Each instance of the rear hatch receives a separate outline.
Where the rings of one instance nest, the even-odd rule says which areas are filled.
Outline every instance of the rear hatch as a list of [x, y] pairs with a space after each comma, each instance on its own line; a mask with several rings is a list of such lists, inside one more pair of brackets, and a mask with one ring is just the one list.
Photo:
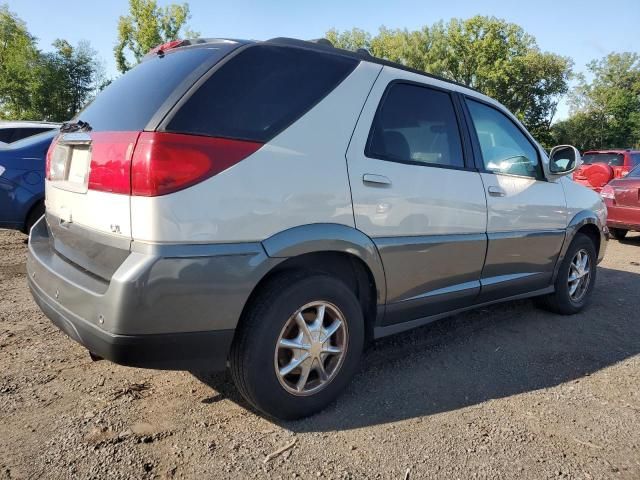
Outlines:
[[[88, 272], [108, 280], [128, 254], [131, 238], [132, 161], [138, 140], [154, 130], [167, 113], [194, 83], [217, 62], [241, 45], [237, 42], [222, 40], [168, 51], [157, 50], [137, 66], [111, 84], [71, 122], [65, 125], [47, 155], [46, 205], [48, 222], [55, 251]], [[149, 139], [145, 138], [146, 145], [139, 155], [149, 151]]]

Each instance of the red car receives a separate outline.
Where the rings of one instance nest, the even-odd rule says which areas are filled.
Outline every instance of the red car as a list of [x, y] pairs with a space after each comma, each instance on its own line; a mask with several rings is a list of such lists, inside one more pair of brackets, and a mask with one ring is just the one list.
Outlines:
[[613, 149], [611, 150], [593, 150], [585, 152], [582, 157], [583, 164], [573, 173], [573, 180], [581, 184], [598, 192], [612, 180], [622, 178], [626, 175], [635, 167], [640, 164], [640, 151]]
[[620, 240], [624, 238], [629, 230], [640, 231], [640, 166], [637, 166], [624, 178], [614, 180], [602, 188], [601, 195], [607, 207], [608, 215], [607, 225], [612, 236], [616, 239]]

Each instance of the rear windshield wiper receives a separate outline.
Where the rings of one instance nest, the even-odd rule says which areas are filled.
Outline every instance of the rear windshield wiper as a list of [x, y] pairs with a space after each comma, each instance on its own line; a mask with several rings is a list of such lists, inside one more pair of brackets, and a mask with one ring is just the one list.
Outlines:
[[91, 131], [92, 129], [88, 122], [85, 122], [81, 120], [76, 121], [78, 122], [67, 122], [63, 123], [59, 131], [63, 133], [76, 132], [82, 132]]

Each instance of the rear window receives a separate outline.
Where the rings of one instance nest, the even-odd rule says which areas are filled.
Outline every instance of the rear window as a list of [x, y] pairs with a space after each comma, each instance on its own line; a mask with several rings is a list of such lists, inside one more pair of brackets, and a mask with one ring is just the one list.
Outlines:
[[309, 110], [337, 86], [359, 64], [357, 59], [310, 50], [270, 45], [255, 45], [239, 53], [218, 69], [180, 108], [166, 126], [165, 131], [266, 142], [279, 133]]
[[631, 155], [631, 162], [633, 166], [637, 166], [640, 165], [640, 153], [634, 153], [632, 154]]
[[634, 168], [627, 176], [627, 178], [640, 178], [640, 164]]
[[147, 59], [116, 80], [97, 96], [76, 118], [89, 123], [93, 130], [106, 131], [120, 131], [143, 130], [156, 112], [178, 87], [188, 88], [213, 64], [239, 45], [233, 43], [210, 44], [204, 47], [180, 49]]
[[622, 154], [608, 153], [586, 153], [582, 158], [584, 164], [588, 164], [603, 163], [607, 164], [611, 166], [624, 166], [624, 157]]

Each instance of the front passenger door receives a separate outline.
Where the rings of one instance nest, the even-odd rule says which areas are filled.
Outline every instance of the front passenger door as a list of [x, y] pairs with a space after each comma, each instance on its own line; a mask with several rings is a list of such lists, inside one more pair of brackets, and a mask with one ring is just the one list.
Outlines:
[[370, 237], [378, 248], [384, 267], [387, 284], [385, 325], [422, 318], [469, 305], [474, 301], [480, 289], [480, 275], [486, 251], [486, 201], [480, 176], [471, 163], [459, 125], [462, 119], [458, 114], [453, 93], [447, 89], [448, 84], [427, 79], [423, 76], [385, 67], [376, 81], [362, 112], [347, 152], [348, 167], [356, 227]]
[[567, 217], [566, 203], [563, 189], [560, 183], [550, 182], [544, 177], [539, 150], [516, 122], [496, 106], [468, 97], [466, 103], [475, 139], [476, 155], [479, 160], [478, 165], [487, 194], [488, 220], [487, 226], [488, 244], [487, 255], [481, 278], [481, 291], [479, 302], [517, 295], [545, 288], [550, 285], [556, 260], [564, 239]]

